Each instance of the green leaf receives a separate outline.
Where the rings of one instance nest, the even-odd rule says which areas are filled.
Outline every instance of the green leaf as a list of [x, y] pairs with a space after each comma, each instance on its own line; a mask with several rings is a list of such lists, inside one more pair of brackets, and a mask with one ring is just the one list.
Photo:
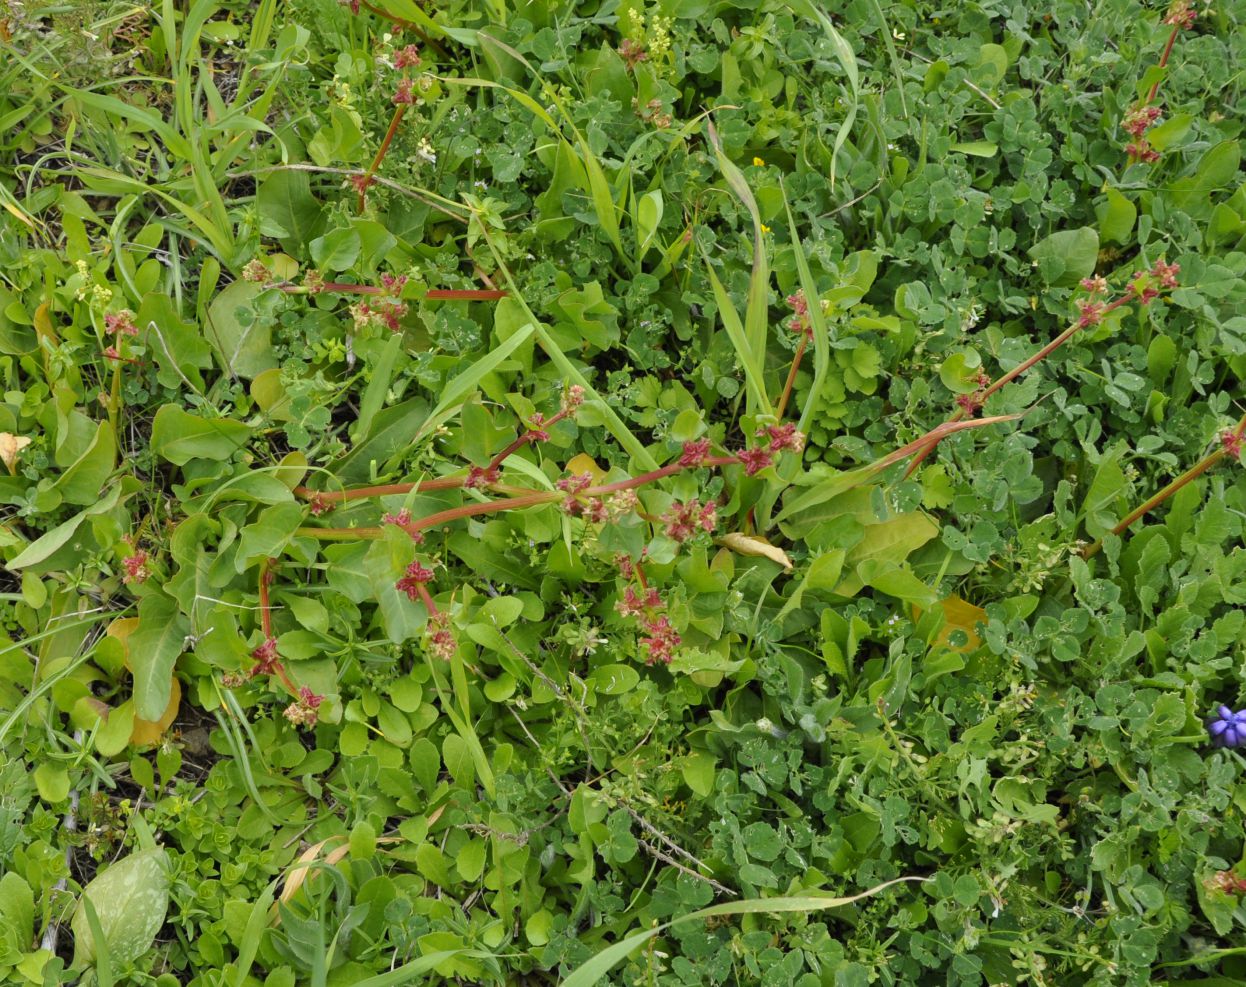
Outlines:
[[54, 804], [65, 800], [68, 796], [70, 788], [70, 781], [67, 769], [63, 763], [44, 761], [35, 768], [33, 775], [36, 786], [41, 798], [45, 801]]
[[244, 445], [250, 437], [251, 429], [242, 423], [229, 419], [205, 419], [189, 413], [175, 405], [167, 404], [162, 406], [156, 414], [152, 429], [151, 443], [153, 451], [159, 456], [179, 466], [184, 466], [193, 459], [225, 460]]
[[846, 906], [878, 893], [898, 883], [924, 880], [924, 878], [902, 877], [876, 886], [860, 894], [846, 897], [783, 897], [750, 899], [717, 905], [684, 914], [671, 921], [631, 935], [619, 942], [605, 948], [572, 972], [562, 983], [561, 987], [589, 987], [599, 982], [616, 966], [637, 948], [673, 926], [702, 921], [714, 917], [745, 914], [810, 913]]
[[160, 593], [145, 597], [139, 604], [139, 624], [130, 637], [128, 647], [134, 682], [135, 713], [143, 720], [158, 721], [167, 708], [170, 699], [173, 670], [177, 659], [182, 653], [189, 630], [189, 622], [170, 598]]
[[280, 556], [295, 534], [305, 517], [304, 509], [299, 504], [287, 502], [277, 504], [262, 511], [256, 521], [242, 529], [235, 561], [236, 572], [240, 573], [265, 558]]
[[208, 308], [206, 334], [222, 368], [229, 373], [249, 379], [278, 365], [272, 349], [270, 322], [258, 309], [258, 300], [263, 290], [259, 285], [239, 279], [218, 294]]
[[1027, 255], [1038, 264], [1039, 274], [1047, 284], [1055, 286], [1073, 286], [1080, 280], [1093, 274], [1097, 262], [1099, 246], [1099, 236], [1097, 231], [1089, 226], [1077, 229], [1059, 231], [1050, 235], [1030, 248]]
[[1125, 244], [1129, 242], [1137, 215], [1137, 209], [1133, 202], [1116, 189], [1109, 187], [1105, 193], [1105, 201], [1095, 208], [1099, 226], [1099, 234], [1104, 241]]
[[35, 910], [33, 893], [28, 883], [17, 873], [10, 871], [0, 877], [0, 966], [16, 964], [29, 949], [34, 933]]
[[276, 171], [260, 185], [256, 194], [256, 202], [260, 220], [260, 231], [263, 235], [280, 239], [284, 250], [292, 255], [305, 257], [311, 240], [318, 235], [324, 224], [323, 208], [311, 192], [309, 175], [304, 171]]
[[[149, 950], [165, 920], [169, 893], [168, 861], [164, 849], [153, 849], [130, 854], [105, 869], [87, 885], [71, 922], [74, 938], [74, 965], [92, 964], [102, 948], [106, 948], [112, 965], [120, 967], [134, 962]], [[89, 900], [96, 912], [103, 942], [98, 944], [84, 909], [84, 900]]]
[[359, 232], [352, 227], [341, 229], [335, 229], [311, 241], [310, 246], [312, 259], [320, 269], [337, 272], [347, 270], [354, 265], [359, 256], [361, 248], [361, 240]]

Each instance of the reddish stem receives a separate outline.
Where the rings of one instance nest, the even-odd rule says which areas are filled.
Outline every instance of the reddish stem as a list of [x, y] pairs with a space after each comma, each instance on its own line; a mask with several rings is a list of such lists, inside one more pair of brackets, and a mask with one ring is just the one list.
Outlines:
[[[979, 399], [983, 403], [992, 395], [1052, 353], [1085, 327], [1079, 322], [1069, 327], [1026, 360], [994, 381], [981, 392]], [[904, 474], [905, 479], [912, 475], [920, 465], [934, 450], [941, 438], [934, 439], [931, 443], [916, 454]], [[1124, 304], [1134, 296], [1132, 292], [1128, 292], [1104, 307], [1101, 314], [1105, 315]], [[947, 419], [947, 423], [959, 422], [967, 416], [963, 409], [959, 409]]]
[[781, 420], [784, 416], [785, 410], [793, 388], [797, 373], [809, 340], [809, 333], [803, 333], [793, 358], [792, 364], [780, 398], [776, 406], [776, 417]]
[[443, 58], [448, 58], [447, 52], [434, 40], [415, 24], [404, 20], [374, 5], [366, 0], [362, 0], [362, 6], [378, 16], [390, 21], [404, 30], [408, 30], [417, 35], [424, 44], [434, 49]]
[[[1134, 523], [1174, 495], [1181, 489], [1210, 469], [1229, 454], [1228, 447], [1223, 444], [1190, 468], [1128, 514], [1110, 530], [1113, 535], [1120, 535]], [[1102, 549], [1102, 539], [1098, 539], [1081, 551], [1082, 558], [1090, 558]], [[1246, 432], [1246, 415], [1230, 433], [1240, 441]]]
[[[266, 641], [276, 639], [273, 631], [269, 590], [274, 577], [272, 569], [274, 560], [266, 558], [260, 563], [258, 589], [262, 632]], [[295, 699], [299, 698], [299, 691], [288, 675], [279, 657], [274, 666], [274, 670], [282, 684]]]
[[[1163, 53], [1158, 65], [1161, 69], [1166, 66], [1178, 35], [1181, 29], [1179, 25], [1175, 25], [1169, 37]], [[1157, 80], [1150, 89], [1144, 106], [1149, 104], [1156, 98], [1160, 85], [1160, 80]]]
[[359, 192], [358, 205], [358, 212], [362, 213], [366, 204], [366, 191], [371, 183], [372, 178], [382, 162], [397, 131], [405, 112], [407, 104], [401, 103], [396, 106], [387, 132], [377, 153], [363, 178]]

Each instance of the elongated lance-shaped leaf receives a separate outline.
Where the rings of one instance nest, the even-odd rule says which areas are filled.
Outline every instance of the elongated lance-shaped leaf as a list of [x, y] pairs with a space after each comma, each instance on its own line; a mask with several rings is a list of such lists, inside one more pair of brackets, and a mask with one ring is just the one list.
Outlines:
[[809, 396], [799, 419], [798, 429], [805, 434], [829, 369], [830, 356], [829, 335], [825, 317], [820, 302], [820, 294], [808, 263], [786, 192], [785, 186], [781, 181], [780, 186], [789, 227], [789, 233], [802, 291], [808, 303], [808, 309], [814, 344], [814, 374]]
[[754, 235], [752, 269], [744, 322], [745, 333], [754, 352], [764, 361], [768, 323], [769, 268], [762, 221], [757, 203], [742, 172], [725, 154], [712, 120], [706, 119], [707, 133], [719, 166], [729, 185], [748, 210], [753, 223]]
[[838, 155], [849, 137], [858, 111], [861, 90], [858, 64], [852, 48], [835, 27], [823, 11], [810, 0], [789, 0], [789, 6], [795, 11], [817, 22], [827, 37], [848, 80], [851, 99], [843, 121], [837, 131], [833, 144], [830, 180], [833, 188], [835, 182]]
[[747, 409], [751, 416], [758, 413], [773, 414], [773, 410], [766, 392], [763, 367], [764, 353], [758, 353], [752, 345], [728, 292], [715, 273], [708, 257], [702, 251], [722, 323], [727, 332], [745, 376]]
[[921, 877], [901, 877], [878, 885], [857, 895], [842, 897], [825, 897], [809, 896], [750, 899], [711, 906], [679, 917], [671, 921], [632, 935], [623, 940], [604, 949], [574, 971], [562, 983], [562, 987], [588, 987], [597, 983], [635, 949], [673, 926], [727, 915], [799, 912], [808, 913], [849, 905], [901, 883], [926, 880]]

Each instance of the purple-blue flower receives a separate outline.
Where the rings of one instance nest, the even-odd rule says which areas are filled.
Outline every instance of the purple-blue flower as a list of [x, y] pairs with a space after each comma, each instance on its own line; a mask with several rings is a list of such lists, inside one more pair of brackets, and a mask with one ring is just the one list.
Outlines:
[[1246, 744], [1246, 709], [1235, 712], [1226, 706], [1221, 705], [1218, 710], [1218, 715], [1208, 725], [1208, 730], [1214, 746], [1235, 748]]

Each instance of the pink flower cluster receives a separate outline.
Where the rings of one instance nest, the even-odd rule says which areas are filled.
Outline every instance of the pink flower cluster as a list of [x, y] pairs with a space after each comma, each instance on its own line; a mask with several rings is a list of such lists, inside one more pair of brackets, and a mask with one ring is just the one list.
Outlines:
[[807, 336], [812, 336], [812, 324], [809, 318], [808, 302], [803, 291], [798, 291], [784, 299], [794, 314], [786, 326], [795, 333]]
[[134, 322], [134, 313], [128, 309], [123, 309], [113, 313], [109, 313], [104, 316], [105, 327], [108, 332], [118, 336], [134, 336], [138, 335], [138, 329]]
[[149, 555], [145, 550], [135, 549], [131, 555], [122, 560], [122, 564], [125, 570], [122, 581], [127, 584], [144, 582], [150, 576], [150, 571], [148, 567]]
[[422, 598], [422, 587], [434, 578], [434, 571], [424, 566], [416, 559], [407, 566], [406, 574], [396, 582], [396, 588], [400, 591], [406, 593], [410, 600], [416, 601]]
[[498, 482], [500, 478], [500, 472], [497, 467], [490, 465], [485, 467], [471, 466], [467, 477], [464, 481], [464, 487], [470, 489], [481, 488]]
[[778, 455], [784, 451], [799, 453], [804, 449], [805, 437], [791, 422], [778, 425], [768, 426], [756, 432], [757, 438], [763, 441], [769, 440], [767, 445], [743, 449], [736, 453], [735, 457], [745, 468], [745, 476], [753, 476], [774, 463]]
[[673, 657], [674, 651], [681, 643], [681, 638], [666, 616], [657, 612], [665, 608], [659, 594], [653, 588], [645, 588], [643, 598], [633, 587], [629, 586], [624, 589], [624, 598], [616, 604], [616, 609], [622, 616], [633, 616], [640, 619], [641, 628], [645, 635], [640, 642], [645, 651], [647, 664], [661, 663], [669, 664]]
[[394, 333], [401, 331], [400, 319], [408, 313], [408, 307], [405, 303], [390, 301], [378, 301], [373, 303], [361, 302], [350, 308], [356, 330], [360, 330], [378, 321], [382, 323]]
[[1170, 6], [1163, 20], [1164, 24], [1180, 29], [1188, 29], [1193, 27], [1197, 18], [1197, 12], [1189, 0], [1175, 0]]
[[1163, 111], [1158, 107], [1144, 104], [1133, 105], [1122, 120], [1122, 129], [1134, 139], [1125, 148], [1129, 160], [1150, 164], [1159, 160], [1161, 156], [1159, 151], [1152, 147], [1145, 134], [1160, 120]]
[[698, 500], [694, 499], [685, 503], [674, 503], [660, 518], [665, 527], [665, 534], [676, 542], [682, 543], [694, 536], [699, 529], [709, 532], [713, 531], [716, 525], [716, 516], [717, 504], [712, 501], [702, 506]]
[[427, 645], [433, 656], [448, 662], [454, 655], [457, 649], [457, 643], [450, 628], [449, 614], [442, 612], [437, 612], [430, 616], [426, 630]]
[[312, 727], [316, 725], [318, 718], [318, 711], [325, 697], [316, 694], [308, 687], [304, 686], [299, 689], [299, 697], [284, 710], [284, 715], [293, 725]]
[[271, 675], [276, 673], [279, 665], [279, 658], [276, 637], [269, 636], [251, 652], [251, 656], [256, 662], [249, 674], [253, 677], [259, 675]]

